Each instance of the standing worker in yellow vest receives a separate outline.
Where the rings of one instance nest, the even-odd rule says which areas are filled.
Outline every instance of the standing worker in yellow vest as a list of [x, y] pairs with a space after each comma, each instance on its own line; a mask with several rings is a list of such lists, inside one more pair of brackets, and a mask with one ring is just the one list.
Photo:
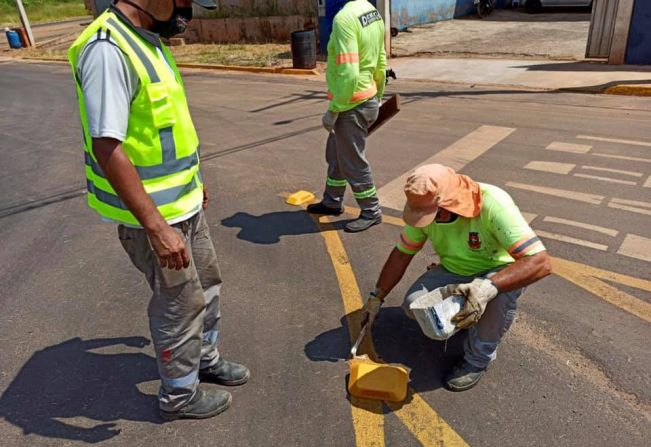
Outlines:
[[[83, 131], [89, 205], [106, 221], [117, 223], [119, 239], [132, 262], [145, 276], [153, 292], [148, 309], [150, 327], [161, 378], [159, 401], [161, 416], [168, 420], [183, 418], [208, 418], [226, 410], [231, 404], [231, 393], [208, 387], [199, 387], [199, 379], [225, 385], [241, 385], [249, 379], [250, 373], [246, 367], [225, 360], [218, 351], [220, 310], [219, 301], [222, 282], [216, 255], [203, 211], [207, 207], [208, 196], [199, 171], [199, 141], [189, 112], [182, 79], [170, 52], [161, 42], [160, 37], [170, 37], [183, 31], [192, 17], [192, 0], [118, 0], [94, 21], [70, 47], [69, 56], [76, 84]], [[217, 7], [212, 0], [193, 0], [196, 4], [211, 9]]]
[[376, 120], [386, 81], [386, 55], [384, 47], [384, 23], [378, 11], [367, 0], [354, 0], [348, 2], [335, 17], [327, 49], [328, 53], [326, 80], [328, 87], [329, 108], [323, 117], [323, 126], [329, 133], [326, 149], [326, 159], [328, 166], [325, 191], [321, 202], [308, 206], [308, 212], [317, 214], [338, 215], [343, 214], [343, 200], [346, 184], [350, 185], [361, 210], [359, 218], [347, 224], [344, 231], [360, 232], [382, 222], [381, 211], [370, 167], [364, 153], [369, 126]]

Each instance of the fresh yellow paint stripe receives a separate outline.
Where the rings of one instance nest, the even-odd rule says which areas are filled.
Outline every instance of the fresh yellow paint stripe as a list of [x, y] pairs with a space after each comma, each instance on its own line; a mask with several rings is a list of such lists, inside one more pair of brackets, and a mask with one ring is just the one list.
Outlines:
[[646, 321], [651, 323], [651, 305], [603, 281], [607, 280], [646, 291], [651, 291], [651, 281], [644, 280], [599, 269], [559, 258], [552, 258], [552, 262], [554, 273], [610, 303], [631, 314]]
[[458, 447], [467, 447], [468, 445], [429, 405], [424, 399], [413, 392], [411, 403], [402, 406], [391, 401], [386, 404], [423, 446]]
[[[426, 447], [447, 447], [468, 446], [461, 437], [419, 396], [410, 389], [412, 401], [402, 407], [387, 403], [414, 436]], [[360, 328], [361, 312], [356, 312], [363, 306], [361, 294], [347, 254], [339, 236], [332, 226], [328, 216], [321, 216], [317, 222], [337, 276], [347, 318], [351, 343], [355, 340]], [[384, 446], [384, 423], [382, 402], [351, 397], [353, 419], [357, 446]], [[380, 360], [375, 351], [370, 332], [366, 337], [360, 350], [376, 360]]]
[[[361, 309], [363, 304], [359, 288], [348, 258], [347, 254], [337, 233], [330, 224], [330, 219], [322, 215], [317, 222], [337, 277], [341, 295], [348, 324], [351, 343], [355, 341], [360, 328], [360, 312], [354, 312]], [[357, 447], [363, 447], [367, 446], [384, 447], [384, 424], [383, 405], [381, 401], [359, 399], [351, 396], [351, 410], [356, 442]], [[366, 338], [360, 352], [368, 353], [370, 357], [376, 357], [369, 334]]]

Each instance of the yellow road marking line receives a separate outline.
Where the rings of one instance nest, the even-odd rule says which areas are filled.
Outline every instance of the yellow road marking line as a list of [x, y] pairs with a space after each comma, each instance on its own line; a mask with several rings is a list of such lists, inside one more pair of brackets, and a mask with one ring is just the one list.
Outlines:
[[[505, 127], [483, 125], [437, 153], [417, 166], [435, 163], [439, 163], [450, 167], [458, 171], [512, 134], [517, 129]], [[378, 189], [377, 193], [380, 199], [382, 206], [399, 210], [403, 209], [405, 198], [403, 190], [405, 182], [411, 169]]]
[[453, 430], [449, 426], [429, 405], [423, 398], [414, 393], [409, 404], [401, 406], [391, 401], [386, 404], [423, 446], [460, 447], [466, 447], [469, 445]]
[[[426, 447], [434, 446], [441, 447], [459, 447], [468, 445], [463, 440], [427, 402], [410, 389], [412, 401], [403, 406], [390, 404], [389, 406], [415, 437]], [[356, 312], [363, 305], [360, 291], [346, 251], [337, 232], [332, 228], [331, 221], [327, 216], [321, 216], [317, 223], [336, 273], [347, 318], [351, 343], [355, 340], [360, 328], [360, 312]], [[357, 446], [384, 446], [384, 423], [382, 402], [351, 397], [353, 420]], [[362, 352], [367, 353], [371, 358], [378, 359], [370, 332], [364, 340]]]
[[[312, 216], [318, 226], [334, 268], [339, 286], [345, 314], [347, 319], [351, 344], [355, 341], [360, 328], [359, 312], [354, 313], [361, 308], [363, 304], [360, 291], [347, 254], [339, 236], [330, 224], [330, 218], [323, 216], [318, 219]], [[359, 399], [351, 396], [351, 407], [353, 424], [357, 446], [365, 446], [384, 447], [384, 425], [383, 406], [381, 401]], [[370, 335], [364, 341], [363, 352], [369, 353], [370, 357], [376, 357]], [[349, 317], [351, 314], [358, 317]]]
[[555, 274], [590, 292], [596, 296], [645, 321], [651, 322], [651, 305], [603, 281], [606, 280], [651, 292], [651, 281], [636, 278], [600, 269], [571, 261], [558, 258], [552, 258], [552, 263]]

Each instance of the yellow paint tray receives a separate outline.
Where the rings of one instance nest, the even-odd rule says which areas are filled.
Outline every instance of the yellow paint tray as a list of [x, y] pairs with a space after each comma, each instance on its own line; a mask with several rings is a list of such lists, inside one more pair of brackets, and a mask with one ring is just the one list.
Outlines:
[[379, 363], [372, 360], [365, 355], [357, 356], [357, 350], [369, 327], [374, 322], [371, 320], [364, 325], [351, 351], [351, 358], [348, 362], [350, 371], [348, 383], [348, 392], [352, 395], [357, 397], [398, 402], [405, 400], [408, 391], [409, 375], [409, 370], [403, 365]]

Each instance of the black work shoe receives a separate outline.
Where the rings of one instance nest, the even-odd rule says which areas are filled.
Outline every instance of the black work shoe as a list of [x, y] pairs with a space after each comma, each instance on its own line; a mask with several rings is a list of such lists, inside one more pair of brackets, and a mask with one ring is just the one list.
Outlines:
[[180, 419], [206, 419], [217, 415], [223, 412], [230, 407], [232, 401], [232, 397], [230, 393], [224, 390], [204, 388], [199, 387], [191, 400], [183, 407], [177, 411], [171, 412], [160, 409], [160, 414], [163, 419], [169, 421]]
[[343, 208], [334, 208], [326, 206], [323, 202], [308, 205], [307, 209], [306, 209], [308, 213], [314, 214], [331, 215], [338, 216], [344, 213]]
[[382, 219], [381, 215], [373, 218], [369, 218], [361, 216], [357, 219], [350, 222], [344, 227], [344, 232], [354, 233], [363, 231], [373, 226], [381, 223]]
[[220, 357], [216, 365], [199, 371], [199, 376], [200, 380], [228, 386], [242, 385], [248, 381], [250, 377], [250, 371], [245, 366], [235, 363], [227, 361]]
[[465, 391], [475, 386], [483, 376], [487, 368], [480, 368], [473, 365], [464, 360], [453, 368], [447, 375], [445, 379], [445, 384], [448, 389], [452, 391]]

